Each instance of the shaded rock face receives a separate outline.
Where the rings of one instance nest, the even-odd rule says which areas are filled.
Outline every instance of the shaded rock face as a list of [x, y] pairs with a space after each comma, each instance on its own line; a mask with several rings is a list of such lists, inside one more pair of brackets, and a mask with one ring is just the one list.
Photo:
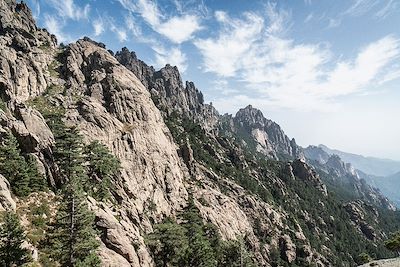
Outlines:
[[353, 201], [344, 205], [345, 209], [349, 214], [354, 225], [370, 240], [375, 240], [378, 236], [377, 232], [372, 225], [371, 225], [366, 221], [365, 210], [368, 209], [372, 209], [375, 219], [376, 221], [376, 219], [379, 215], [378, 211], [373, 207], [361, 201]]
[[323, 184], [319, 176], [315, 171], [313, 168], [306, 164], [304, 160], [302, 160], [298, 159], [298, 160], [293, 161], [291, 165], [294, 176], [302, 180], [310, 182], [313, 186], [317, 188], [323, 195], [327, 196], [328, 193], [325, 184]]
[[296, 143], [294, 139], [290, 140], [285, 134], [278, 124], [265, 118], [260, 110], [256, 109], [250, 105], [245, 108], [239, 110], [234, 117], [232, 123], [234, 126], [234, 131], [240, 132], [242, 134], [246, 133], [256, 145], [256, 150], [261, 153], [269, 157], [274, 158], [286, 157], [293, 158], [302, 158], [303, 154], [302, 150]]
[[202, 93], [196, 88], [193, 82], [187, 81], [184, 86], [180, 73], [177, 68], [168, 64], [163, 68], [157, 71], [152, 67], [139, 60], [134, 52], [130, 52], [127, 48], [123, 48], [121, 51], [117, 52], [115, 56], [119, 62], [135, 74], [151, 94], [153, 100], [157, 107], [168, 116], [175, 112], [188, 116], [194, 119], [208, 130], [212, 130], [215, 126], [218, 120], [218, 113], [212, 105], [205, 104]]

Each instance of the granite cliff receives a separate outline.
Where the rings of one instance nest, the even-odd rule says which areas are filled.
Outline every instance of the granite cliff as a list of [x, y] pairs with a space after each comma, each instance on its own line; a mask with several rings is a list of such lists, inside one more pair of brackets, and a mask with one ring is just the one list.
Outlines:
[[[386, 217], [394, 213], [380, 202], [388, 201], [376, 191], [372, 197], [370, 191], [355, 183], [358, 194], [352, 194], [346, 199], [337, 198], [336, 178], [348, 174], [349, 170], [334, 158], [314, 167], [304, 161], [303, 150], [294, 140], [288, 138], [278, 124], [265, 118], [261, 112], [250, 105], [240, 110], [235, 116], [219, 114], [212, 105], [204, 103], [203, 95], [192, 82], [183, 83], [178, 68], [167, 65], [159, 71], [147, 65], [126, 48], [114, 55], [101, 44], [85, 38], [65, 46], [58, 45], [55, 36], [37, 27], [27, 6], [13, 1], [0, 0], [0, 143], [9, 132], [15, 136], [24, 157], [34, 157], [38, 170], [46, 179], [49, 189], [45, 192], [34, 192], [26, 198], [16, 197], [6, 177], [0, 174], [0, 210], [16, 210], [22, 217], [27, 230], [32, 225], [25, 213], [33, 203], [49, 202], [53, 213], [57, 213], [57, 193], [65, 181], [59, 179], [54, 153], [55, 134], [47, 118], [62, 111], [62, 119], [67, 126], [76, 126], [86, 142], [99, 141], [121, 162], [121, 169], [112, 179], [113, 188], [111, 200], [100, 201], [88, 196], [86, 201], [94, 214], [100, 247], [97, 251], [103, 266], [155, 266], [155, 260], [146, 242], [146, 236], [154, 231], [155, 226], [168, 218], [176, 219], [192, 198], [203, 221], [214, 225], [223, 240], [243, 239], [247, 250], [251, 252], [251, 261], [258, 266], [354, 266], [355, 255], [368, 249], [377, 254], [391, 254], [382, 248], [380, 243], [396, 224], [387, 224]], [[27, 240], [34, 260], [43, 266], [41, 247], [32, 239]], [[349, 250], [356, 243], [356, 249]]]

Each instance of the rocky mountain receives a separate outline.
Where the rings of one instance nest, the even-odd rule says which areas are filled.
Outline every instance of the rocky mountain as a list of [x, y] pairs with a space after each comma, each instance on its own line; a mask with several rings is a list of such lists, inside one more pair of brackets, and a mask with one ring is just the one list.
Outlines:
[[233, 118], [231, 115], [224, 115], [220, 120], [220, 129], [221, 133], [230, 136], [235, 136], [242, 140], [245, 144], [245, 145], [270, 158], [278, 159], [291, 158], [303, 158], [302, 149], [296, 144], [295, 139], [289, 139], [279, 125], [272, 121], [264, 117], [261, 111], [249, 105], [248, 106], [239, 110]]
[[365, 174], [359, 174], [366, 177], [365, 179], [371, 184], [380, 189], [383, 194], [391, 200], [398, 206], [396, 207], [400, 207], [400, 172], [386, 177], [378, 177]]
[[[383, 172], [384, 173], [392, 172], [396, 169], [395, 165], [395, 161], [382, 160], [382, 159], [367, 158], [360, 156], [329, 149], [325, 146], [322, 145], [318, 146], [308, 146], [304, 151], [306, 158], [316, 161], [321, 164], [329, 165], [343, 174], [349, 173], [350, 175], [363, 180], [368, 183], [370, 187], [379, 189], [382, 194], [388, 198], [398, 207], [400, 206], [400, 194], [399, 196], [400, 188], [400, 175], [397, 173], [384, 177], [371, 174], [356, 168], [349, 162], [345, 163], [340, 158], [339, 154], [344, 155], [344, 157], [351, 161], [354, 158], [362, 159], [365, 164], [368, 162], [375, 161], [366, 169], [369, 170], [373, 170], [368, 168], [374, 168], [374, 172], [382, 173], [377, 169], [375, 167], [379, 164], [383, 169], [385, 164], [391, 164], [391, 167]], [[335, 165], [331, 160], [332, 158], [340, 159]], [[384, 162], [384, 165], [380, 165], [379, 162]]]
[[395, 210], [395, 205], [385, 197], [382, 194], [378, 188], [369, 184], [368, 176], [355, 169], [350, 163], [345, 163], [337, 154], [330, 155], [323, 150], [322, 148], [314, 146], [310, 146], [304, 149], [304, 153], [310, 164], [314, 166], [319, 170], [329, 175], [325, 177], [324, 182], [333, 184], [342, 188], [341, 191], [348, 191], [349, 194], [353, 194], [364, 199], [366, 199], [370, 202], [375, 203], [375, 205], [389, 209]]
[[199, 123], [205, 128], [210, 130], [214, 128], [218, 120], [219, 115], [216, 109], [210, 104], [205, 104], [203, 95], [195, 86], [193, 82], [188, 81], [183, 84], [181, 76], [177, 68], [168, 64], [163, 68], [157, 71], [152, 67], [137, 58], [135, 52], [130, 52], [125, 46], [122, 50], [117, 52], [115, 56], [120, 63], [135, 74], [149, 91], [154, 102], [163, 114], [167, 117], [174, 113], [182, 115], [183, 114], [188, 115]]
[[334, 149], [332, 149], [324, 145], [319, 145], [319, 147], [330, 155], [335, 154], [341, 157], [344, 162], [350, 163], [357, 169], [363, 172], [371, 175], [385, 177], [396, 173], [400, 171], [400, 162], [392, 160], [372, 157], [367, 157], [360, 155], [349, 153]]
[[[37, 28], [29, 8], [24, 4], [9, 0], [0, 0], [0, 142], [2, 150], [8, 148], [10, 136], [16, 139], [15, 158], [3, 154], [0, 164], [0, 209], [17, 213], [26, 233], [25, 248], [29, 250], [33, 261], [40, 266], [57, 266], [58, 259], [53, 256], [51, 231], [62, 211], [62, 192], [72, 181], [72, 174], [63, 177], [63, 165], [81, 163], [73, 171], [94, 171], [89, 156], [82, 156], [65, 164], [62, 160], [60, 148], [69, 132], [78, 131], [82, 139], [77, 147], [91, 148], [90, 144], [96, 144], [120, 162], [116, 173], [112, 174], [105, 190], [109, 193], [108, 198], [99, 198], [94, 194], [101, 185], [105, 167], [93, 176], [92, 184], [73, 185], [86, 190], [82, 197], [93, 217], [93, 226], [99, 246], [95, 251], [103, 266], [161, 266], [175, 266], [174, 260], [185, 261], [188, 266], [234, 266], [246, 260], [246, 266], [354, 266], [358, 253], [367, 252], [377, 257], [394, 256], [381, 245], [386, 236], [400, 226], [398, 213], [383, 204], [388, 199], [357, 183], [345, 192], [338, 179], [348, 174], [348, 168], [335, 158], [312, 166], [303, 159], [303, 151], [294, 140], [288, 138], [278, 124], [265, 118], [260, 111], [250, 106], [239, 110], [235, 116], [218, 114], [213, 106], [205, 103], [201, 93], [192, 82], [183, 83], [177, 68], [167, 65], [159, 71], [147, 65], [127, 49], [114, 53], [107, 51], [104, 45], [85, 38], [65, 46], [58, 45], [56, 38], [45, 30]], [[4, 165], [17, 160], [29, 166], [29, 171], [22, 179], [43, 177], [46, 188], [37, 188], [31, 183], [26, 187], [14, 181], [12, 172], [5, 171]], [[211, 265], [187, 264], [197, 258], [211, 261]], [[85, 154], [97, 156], [95, 149], [85, 149]], [[178, 245], [186, 250], [183, 256], [176, 250]], [[20, 192], [20, 187], [29, 192], [25, 195]], [[160, 259], [170, 249], [168, 257]], [[66, 125], [62, 132], [58, 125]], [[67, 156], [72, 156], [67, 146]]]

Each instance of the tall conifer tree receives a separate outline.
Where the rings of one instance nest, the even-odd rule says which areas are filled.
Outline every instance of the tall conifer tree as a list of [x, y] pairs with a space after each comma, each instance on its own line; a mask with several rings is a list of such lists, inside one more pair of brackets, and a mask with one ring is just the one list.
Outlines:
[[60, 262], [63, 266], [85, 266], [92, 267], [100, 265], [100, 261], [96, 254], [99, 243], [96, 239], [96, 232], [94, 226], [95, 215], [88, 209], [88, 206], [83, 188], [88, 179], [84, 165], [83, 154], [83, 146], [82, 139], [76, 128], [70, 128], [64, 127], [63, 133], [59, 135], [56, 141], [56, 147], [54, 153], [59, 170], [59, 176], [64, 182], [64, 186], [62, 190], [62, 198], [59, 209], [57, 213], [56, 220], [51, 238], [54, 258]]
[[21, 247], [26, 238], [18, 217], [14, 212], [9, 211], [5, 213], [5, 214], [2, 222], [0, 226], [0, 266], [10, 267], [13, 266], [20, 266], [30, 260], [28, 251], [24, 248]]

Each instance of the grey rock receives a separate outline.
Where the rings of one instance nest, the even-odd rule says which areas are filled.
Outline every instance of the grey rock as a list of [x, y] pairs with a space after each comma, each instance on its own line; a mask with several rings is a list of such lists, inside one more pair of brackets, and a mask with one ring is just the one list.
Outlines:
[[16, 203], [13, 199], [11, 195], [11, 191], [9, 182], [8, 181], [5, 177], [0, 174], [0, 211], [9, 210], [14, 210], [15, 212], [16, 207]]

